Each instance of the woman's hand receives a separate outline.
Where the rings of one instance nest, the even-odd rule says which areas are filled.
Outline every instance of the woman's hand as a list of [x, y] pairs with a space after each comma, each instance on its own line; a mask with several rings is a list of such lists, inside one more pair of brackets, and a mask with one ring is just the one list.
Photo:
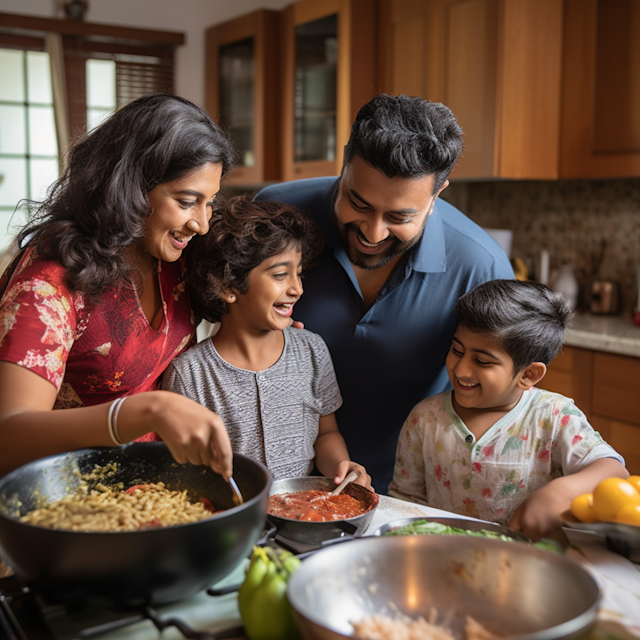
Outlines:
[[[186, 397], [169, 391], [154, 391], [128, 397], [126, 402], [122, 404], [118, 419], [119, 432], [122, 438], [128, 441], [152, 431], [158, 432], [177, 462], [208, 466], [227, 480], [232, 476], [233, 455], [230, 441], [225, 426], [218, 415]], [[140, 427], [141, 421], [145, 426], [141, 431]]]
[[354, 484], [358, 484], [373, 492], [373, 488], [371, 484], [371, 478], [363, 466], [350, 460], [344, 460], [339, 462], [333, 479], [335, 484], [338, 485], [344, 480], [347, 475], [353, 471], [359, 472], [359, 477], [354, 482]]
[[[26, 368], [7, 362], [0, 362], [0, 472], [0, 476], [25, 463], [41, 457], [88, 447], [113, 446], [107, 427], [107, 415], [111, 403], [52, 411], [57, 392], [53, 384]], [[127, 397], [120, 408], [117, 423], [120, 440], [128, 442], [155, 430], [164, 440], [175, 459], [180, 463], [205, 464], [227, 479], [232, 475], [232, 449], [226, 430], [219, 416], [185, 397], [168, 391], [151, 391]]]

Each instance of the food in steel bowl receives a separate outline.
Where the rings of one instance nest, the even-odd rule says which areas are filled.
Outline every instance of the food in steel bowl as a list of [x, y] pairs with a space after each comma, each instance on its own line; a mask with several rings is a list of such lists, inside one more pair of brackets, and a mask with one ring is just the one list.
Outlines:
[[556, 640], [578, 636], [594, 625], [601, 594], [594, 579], [582, 566], [566, 558], [526, 545], [476, 537], [428, 536], [372, 536], [325, 548], [306, 559], [289, 581], [288, 597], [305, 638], [317, 640], [353, 638], [353, 623], [374, 615], [396, 616], [389, 603], [394, 603], [400, 615], [415, 619], [421, 616], [428, 620], [432, 607], [439, 613], [435, 623], [447, 628], [457, 640], [464, 639], [466, 619], [469, 615], [489, 632], [501, 637], [517, 637], [521, 640]]
[[375, 535], [390, 536], [423, 535], [461, 535], [503, 540], [509, 542], [513, 541], [530, 542], [529, 538], [522, 533], [501, 525], [493, 523], [469, 519], [450, 517], [413, 517], [389, 522], [378, 529]]
[[[386, 640], [457, 640], [444, 625], [435, 624], [439, 612], [432, 608], [428, 620], [421, 616], [415, 619], [400, 615], [394, 617], [377, 614], [363, 618], [356, 622], [351, 623], [354, 628], [354, 637], [360, 640], [378, 640], [382, 637]], [[464, 636], [465, 640], [497, 640], [500, 636], [491, 633], [484, 627], [470, 616], [466, 616], [465, 621]]]
[[273, 516], [303, 521], [322, 522], [347, 519], [362, 515], [370, 510], [371, 506], [347, 494], [332, 495], [330, 491], [316, 490], [309, 490], [289, 493], [277, 494], [270, 496], [269, 501], [268, 513]]

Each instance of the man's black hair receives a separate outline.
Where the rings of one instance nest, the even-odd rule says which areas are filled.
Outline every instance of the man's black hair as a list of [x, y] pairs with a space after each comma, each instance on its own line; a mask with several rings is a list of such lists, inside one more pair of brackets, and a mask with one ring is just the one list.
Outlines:
[[521, 371], [533, 362], [541, 362], [548, 365], [562, 347], [566, 330], [573, 315], [563, 295], [537, 282], [510, 280], [495, 280], [483, 284], [461, 296], [456, 305], [457, 324], [475, 332], [491, 333], [501, 341], [504, 349], [512, 359], [514, 364], [514, 373]]
[[345, 167], [355, 155], [388, 177], [416, 178], [435, 174], [434, 194], [439, 190], [454, 167], [462, 149], [462, 130], [450, 109], [441, 103], [431, 102], [420, 97], [382, 95], [373, 98], [359, 110], [352, 127], [350, 137], [344, 151], [344, 163]]

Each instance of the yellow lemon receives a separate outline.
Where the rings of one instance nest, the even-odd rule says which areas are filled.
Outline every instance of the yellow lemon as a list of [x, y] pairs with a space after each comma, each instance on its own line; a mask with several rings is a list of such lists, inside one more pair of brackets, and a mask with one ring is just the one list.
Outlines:
[[626, 524], [632, 525], [640, 527], [640, 505], [634, 504], [625, 504], [620, 510], [617, 515], [616, 522]]
[[580, 495], [573, 499], [571, 506], [571, 512], [576, 518], [582, 522], [594, 523], [598, 521], [598, 518], [593, 507], [593, 494], [589, 493]]
[[593, 504], [595, 512], [599, 520], [604, 521], [615, 521], [619, 511], [625, 505], [640, 505], [640, 494], [628, 481], [615, 477], [604, 479], [599, 483], [593, 493]]
[[626, 479], [628, 480], [626, 481], [633, 485], [636, 490], [640, 493], [640, 476], [636, 475], [633, 475]]

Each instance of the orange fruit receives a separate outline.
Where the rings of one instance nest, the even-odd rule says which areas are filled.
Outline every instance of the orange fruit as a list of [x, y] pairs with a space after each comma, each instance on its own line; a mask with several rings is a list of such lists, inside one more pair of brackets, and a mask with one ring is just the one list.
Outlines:
[[620, 478], [613, 477], [603, 480], [598, 484], [593, 493], [593, 504], [595, 512], [599, 520], [604, 521], [614, 521], [622, 507], [626, 505], [640, 505], [640, 493], [636, 490], [632, 484]]
[[571, 506], [571, 512], [576, 518], [582, 522], [594, 523], [598, 521], [598, 518], [593, 507], [593, 494], [589, 493], [580, 495], [573, 499]]
[[622, 507], [618, 513], [616, 520], [616, 522], [626, 524], [632, 525], [640, 527], [640, 505], [634, 504], [627, 504]]
[[628, 480], [626, 481], [633, 485], [636, 490], [640, 493], [640, 476], [636, 475], [633, 475], [626, 479]]

